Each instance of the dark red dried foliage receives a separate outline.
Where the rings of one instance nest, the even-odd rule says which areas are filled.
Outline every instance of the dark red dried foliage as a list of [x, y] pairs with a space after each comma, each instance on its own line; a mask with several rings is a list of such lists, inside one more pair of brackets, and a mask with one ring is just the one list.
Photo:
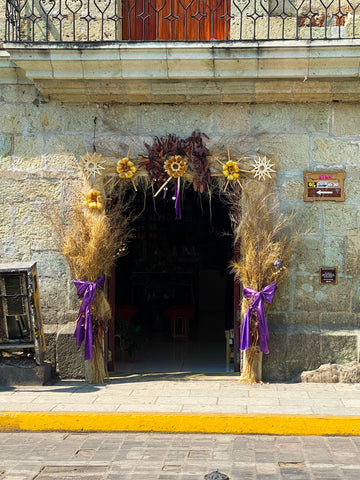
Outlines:
[[194, 177], [193, 182], [193, 187], [195, 191], [203, 192], [207, 189], [211, 182], [210, 167], [208, 159], [209, 151], [203, 141], [203, 137], [208, 138], [205, 134], [195, 131], [188, 138], [183, 139], [171, 134], [167, 137], [155, 137], [154, 143], [151, 146], [145, 143], [148, 153], [147, 159], [139, 164], [147, 170], [150, 179], [160, 187], [168, 178], [164, 168], [164, 162], [169, 158], [175, 155], [180, 155], [187, 158], [189, 170], [193, 173]]

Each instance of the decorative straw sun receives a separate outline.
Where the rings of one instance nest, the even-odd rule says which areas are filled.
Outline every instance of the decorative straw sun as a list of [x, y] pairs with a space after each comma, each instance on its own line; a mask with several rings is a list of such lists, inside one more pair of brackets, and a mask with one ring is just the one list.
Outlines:
[[164, 162], [164, 169], [169, 176], [167, 180], [166, 180], [155, 194], [154, 197], [156, 197], [165, 186], [169, 183], [171, 179], [176, 179], [176, 187], [179, 191], [180, 185], [180, 181], [181, 177], [183, 177], [186, 172], [188, 168], [187, 161], [180, 156], [181, 155], [177, 155], [171, 157]]
[[92, 210], [97, 210], [101, 211], [103, 207], [102, 202], [102, 197], [99, 191], [92, 189], [90, 189], [86, 197], [86, 199], [83, 204], [87, 207]]
[[135, 174], [137, 170], [137, 169], [133, 162], [129, 160], [129, 157], [125, 157], [117, 161], [117, 169], [116, 169], [120, 178], [125, 179], [131, 179]]
[[275, 173], [275, 170], [271, 167], [274, 167], [274, 163], [273, 165], [270, 160], [266, 156], [262, 157], [259, 156], [259, 157], [254, 160], [254, 166], [251, 171], [256, 179], [258, 177], [259, 180], [266, 180], [266, 177], [271, 178], [271, 173]]
[[178, 178], [184, 175], [187, 170], [187, 162], [180, 155], [176, 155], [165, 161], [164, 166], [164, 168], [169, 177], [176, 178]]
[[231, 160], [229, 146], [227, 149], [228, 158], [228, 162], [224, 163], [218, 159], [216, 160], [221, 164], [222, 168], [222, 173], [213, 174], [216, 176], [222, 176], [226, 178], [226, 183], [224, 187], [224, 191], [226, 190], [229, 184], [237, 183], [241, 188], [242, 186], [240, 182], [240, 172], [245, 173], [251, 173], [247, 170], [242, 169], [238, 166], [240, 161], [245, 155], [240, 158], [239, 161], [235, 161]]
[[102, 155], [95, 152], [93, 153], [88, 153], [80, 157], [80, 166], [83, 171], [85, 175], [88, 179], [91, 177], [101, 176], [102, 172], [105, 168], [105, 162]]
[[113, 153], [114, 157], [118, 159], [117, 164], [116, 170], [118, 174], [120, 180], [130, 180], [136, 192], [137, 190], [135, 182], [135, 177], [138, 173], [138, 169], [136, 165], [130, 159], [130, 150], [131, 148], [130, 145], [126, 157], [120, 158], [116, 156], [114, 152]]
[[225, 164], [223, 166], [223, 175], [226, 177], [227, 181], [237, 180], [239, 177], [239, 168], [237, 163], [231, 160], [230, 160]]

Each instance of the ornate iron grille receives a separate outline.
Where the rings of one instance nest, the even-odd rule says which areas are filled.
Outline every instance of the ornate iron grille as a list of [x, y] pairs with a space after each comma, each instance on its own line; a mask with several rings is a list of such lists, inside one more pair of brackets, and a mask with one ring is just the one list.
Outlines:
[[349, 0], [6, 0], [6, 41], [39, 43], [48, 42], [102, 42], [157, 41], [278, 40], [360, 38], [359, 3]]

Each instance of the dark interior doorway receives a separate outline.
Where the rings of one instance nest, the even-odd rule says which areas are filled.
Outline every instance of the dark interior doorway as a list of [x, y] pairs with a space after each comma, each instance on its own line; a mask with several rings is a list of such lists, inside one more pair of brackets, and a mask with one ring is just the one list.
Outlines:
[[233, 279], [228, 265], [233, 256], [231, 228], [227, 206], [222, 203], [218, 197], [208, 198], [189, 189], [182, 193], [182, 220], [175, 220], [175, 200], [169, 188], [155, 199], [149, 193], [144, 209], [144, 199], [139, 193], [135, 199], [135, 210], [139, 215], [134, 224], [134, 236], [127, 245], [127, 255], [118, 259], [115, 272], [115, 371], [140, 373], [181, 371], [217, 373], [226, 372], [225, 341], [225, 330], [233, 328]]

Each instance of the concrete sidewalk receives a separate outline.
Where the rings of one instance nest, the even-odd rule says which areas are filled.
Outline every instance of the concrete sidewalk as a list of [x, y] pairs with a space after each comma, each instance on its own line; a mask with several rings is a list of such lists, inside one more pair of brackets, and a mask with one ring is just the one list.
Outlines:
[[34, 386], [0, 387], [0, 430], [31, 430], [144, 431], [231, 433], [261, 433], [292, 435], [321, 435], [325, 434], [360, 435], [360, 384], [283, 383], [246, 385], [240, 383], [237, 375], [213, 376], [189, 374], [152, 374], [142, 375], [133, 374], [112, 377], [103, 385], [91, 385], [81, 381], [62, 381], [46, 386]]

